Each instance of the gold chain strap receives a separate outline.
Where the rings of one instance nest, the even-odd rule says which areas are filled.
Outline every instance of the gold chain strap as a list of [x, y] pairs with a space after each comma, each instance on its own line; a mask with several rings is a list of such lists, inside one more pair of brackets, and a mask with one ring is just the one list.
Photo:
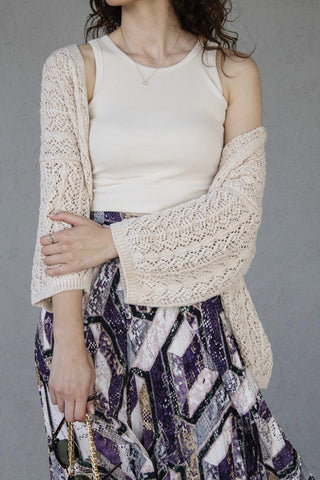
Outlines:
[[[89, 441], [90, 447], [90, 453], [92, 469], [93, 477], [94, 480], [98, 480], [100, 479], [98, 470], [96, 454], [91, 425], [90, 418], [88, 413], [86, 413], [86, 421], [88, 432]], [[69, 462], [68, 475], [74, 475], [74, 435], [73, 422], [68, 422], [68, 450]]]
[[94, 480], [99, 480], [99, 474], [98, 469], [96, 456], [95, 445], [93, 439], [91, 424], [89, 415], [86, 412], [86, 420], [88, 432], [90, 447], [91, 462], [92, 466], [93, 476]]
[[69, 464], [68, 475], [74, 475], [74, 435], [73, 424], [72, 422], [68, 422], [68, 448]]

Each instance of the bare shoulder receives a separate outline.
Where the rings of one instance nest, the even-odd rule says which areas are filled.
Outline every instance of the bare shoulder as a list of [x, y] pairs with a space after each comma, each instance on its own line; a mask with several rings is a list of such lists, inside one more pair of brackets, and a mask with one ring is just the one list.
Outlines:
[[255, 61], [252, 57], [242, 57], [237, 55], [229, 49], [224, 49], [226, 56], [222, 67], [221, 62], [223, 56], [220, 50], [217, 53], [217, 65], [223, 89], [223, 93], [228, 103], [225, 126], [225, 143], [235, 136], [262, 125], [262, 100], [261, 81], [259, 69]]
[[245, 86], [260, 90], [261, 86], [260, 72], [256, 63], [252, 57], [242, 57], [238, 56], [229, 49], [223, 48], [225, 55], [226, 55], [222, 65], [223, 56], [221, 51], [217, 51], [217, 66], [224, 91], [228, 104], [232, 101], [240, 90]]
[[85, 65], [86, 75], [86, 79], [87, 91], [88, 103], [91, 100], [93, 93], [95, 82], [96, 70], [95, 63], [95, 59], [92, 47], [89, 43], [85, 44], [78, 45], [80, 51], [83, 57]]

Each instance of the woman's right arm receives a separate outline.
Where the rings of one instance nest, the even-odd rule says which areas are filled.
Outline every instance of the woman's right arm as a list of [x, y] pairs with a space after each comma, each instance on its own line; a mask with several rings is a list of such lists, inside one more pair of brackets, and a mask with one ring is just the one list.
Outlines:
[[41, 138], [39, 162], [40, 166], [40, 203], [35, 247], [32, 267], [31, 298], [32, 305], [45, 308], [48, 312], [52, 312], [52, 296], [62, 292], [77, 290], [83, 290], [89, 294], [93, 272], [93, 268], [58, 276], [51, 276], [46, 274], [45, 257], [41, 251], [42, 246], [40, 242], [40, 237], [72, 226], [66, 222], [53, 220], [49, 214], [55, 211], [63, 211], [90, 218], [90, 193], [88, 189], [82, 160], [78, 125], [80, 113], [78, 103], [79, 86], [75, 83], [78, 79], [76, 73], [78, 66], [74, 64], [68, 49], [62, 48], [53, 52], [46, 60], [43, 66], [42, 71], [40, 105], [40, 116]]
[[52, 362], [50, 367], [49, 390], [51, 399], [53, 404], [58, 405], [59, 410], [64, 413], [67, 421], [85, 421], [85, 412], [94, 413], [92, 403], [88, 403], [86, 398], [93, 393], [95, 378], [95, 370], [92, 358], [86, 347], [83, 328], [82, 302], [83, 290], [72, 290], [58, 293], [52, 296], [53, 306], [53, 325], [54, 345]]
[[40, 203], [37, 234], [32, 270], [31, 299], [32, 305], [44, 308], [53, 314], [54, 345], [52, 362], [50, 369], [49, 389], [51, 399], [65, 415], [68, 421], [85, 420], [87, 397], [92, 393], [95, 376], [93, 361], [85, 345], [83, 326], [82, 302], [83, 290], [87, 294], [90, 290], [93, 268], [58, 276], [46, 275], [44, 261], [45, 257], [41, 251], [40, 236], [70, 227], [69, 223], [51, 220], [49, 214], [55, 211], [64, 211], [87, 217], [90, 215], [90, 200], [84, 173], [80, 148], [79, 132], [77, 127], [79, 111], [77, 102], [76, 67], [67, 49], [62, 48], [55, 51], [46, 60], [42, 69], [40, 109], [41, 142], [40, 149]]

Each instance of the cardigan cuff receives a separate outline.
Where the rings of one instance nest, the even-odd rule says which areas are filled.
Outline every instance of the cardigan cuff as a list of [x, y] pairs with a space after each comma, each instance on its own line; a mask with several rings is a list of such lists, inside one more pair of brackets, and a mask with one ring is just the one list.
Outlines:
[[128, 304], [139, 304], [139, 299], [138, 278], [135, 273], [133, 263], [133, 261], [129, 246], [127, 242], [123, 228], [122, 221], [110, 224], [110, 228], [112, 236], [119, 259], [119, 267], [121, 282], [123, 287], [125, 302]]
[[52, 296], [63, 291], [78, 290], [83, 290], [85, 295], [90, 293], [91, 284], [93, 273], [93, 269], [87, 269], [86, 271], [82, 271], [83, 275], [80, 277], [73, 274], [67, 274], [54, 277], [50, 277], [50, 281], [39, 291], [31, 290], [31, 302], [32, 306], [43, 308], [52, 314], [53, 312]]

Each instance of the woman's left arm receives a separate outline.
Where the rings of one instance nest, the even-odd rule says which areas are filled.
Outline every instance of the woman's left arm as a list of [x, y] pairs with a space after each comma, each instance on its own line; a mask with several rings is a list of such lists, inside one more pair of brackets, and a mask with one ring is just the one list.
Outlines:
[[[154, 252], [165, 251], [168, 245], [174, 251], [176, 241], [179, 252], [186, 252], [185, 259], [189, 257], [188, 252], [196, 247], [190, 244], [189, 227], [201, 235], [203, 247], [198, 243], [199, 256], [203, 256], [201, 261], [211, 265], [210, 271], [215, 271], [214, 263], [224, 257], [223, 264], [228, 268], [228, 255], [233, 255], [231, 249], [244, 256], [237, 268], [230, 269], [229, 276], [223, 275], [225, 279], [224, 283], [215, 279], [216, 288], [211, 287], [211, 291], [223, 288], [238, 275], [244, 274], [252, 258], [253, 244], [260, 221], [260, 207], [264, 184], [264, 159], [263, 146], [260, 141], [259, 160], [254, 153], [247, 160], [247, 171], [241, 170], [243, 177], [239, 178], [238, 172], [231, 172], [220, 189], [222, 173], [218, 171], [210, 188], [208, 194], [165, 210], [144, 215], [140, 218], [131, 218], [105, 229], [106, 238], [95, 234], [96, 228], [93, 221], [62, 212], [57, 218], [75, 224], [78, 220], [83, 225], [68, 230], [69, 253], [52, 255], [55, 246], [48, 244], [48, 236], [43, 236], [43, 253], [48, 256], [46, 262], [50, 264], [66, 261], [65, 265], [50, 270], [53, 275], [58, 275], [63, 271], [76, 271], [84, 265], [95, 266], [119, 254], [122, 265], [122, 273], [131, 272], [126, 279], [132, 287], [133, 270], [140, 280], [145, 273], [149, 273], [150, 265], [142, 260], [144, 240], [148, 240], [148, 246], [154, 239], [155, 247]], [[224, 69], [230, 77], [223, 76], [223, 86], [229, 102], [225, 122], [225, 142], [230, 151], [229, 145], [237, 137], [262, 125], [262, 106], [260, 78], [258, 69], [253, 59], [241, 59], [235, 58], [225, 60]], [[167, 261], [163, 262], [159, 259], [151, 275], [171, 279], [180, 272], [181, 266], [177, 264], [170, 266]], [[149, 218], [152, 228], [158, 221], [159, 226], [155, 232], [156, 236], [152, 237], [147, 227]], [[233, 240], [240, 228], [244, 228], [243, 237], [248, 237], [246, 244], [242, 239]], [[230, 219], [229, 227], [224, 223], [220, 229], [219, 224], [227, 215]], [[251, 200], [255, 203], [254, 214], [249, 214], [248, 210]], [[200, 216], [192, 215], [192, 222], [190, 215], [191, 208]], [[254, 200], [251, 199], [252, 189], [256, 190]], [[203, 238], [206, 231], [208, 246]], [[70, 260], [78, 258], [77, 265]], [[232, 224], [230, 215], [233, 211]], [[190, 269], [197, 268], [190, 264]], [[176, 219], [172, 226], [172, 218]], [[186, 222], [191, 224], [186, 227]]]

